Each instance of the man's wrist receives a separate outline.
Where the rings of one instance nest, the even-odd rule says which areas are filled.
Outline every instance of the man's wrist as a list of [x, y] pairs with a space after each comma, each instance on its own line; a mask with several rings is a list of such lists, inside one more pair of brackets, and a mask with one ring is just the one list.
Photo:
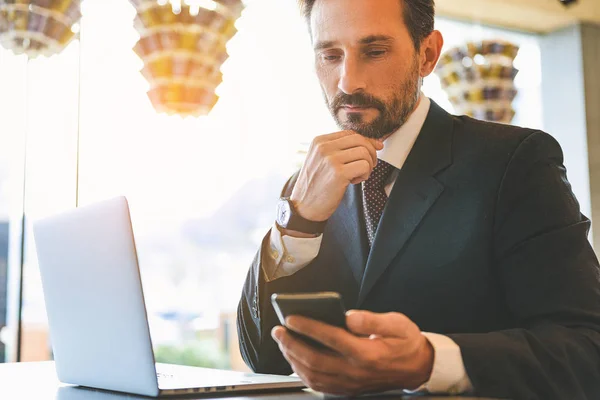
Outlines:
[[299, 238], [315, 238], [319, 236], [319, 234], [313, 234], [296, 231], [290, 230], [283, 228], [276, 222], [275, 224], [278, 230], [281, 232], [282, 236], [289, 236]]
[[326, 221], [329, 217], [324, 215], [320, 215], [317, 213], [312, 212], [311, 207], [307, 207], [304, 203], [300, 201], [296, 198], [292, 195], [289, 199], [292, 204], [299, 215], [303, 218], [312, 221], [319, 222]]
[[281, 231], [285, 235], [301, 238], [313, 238], [323, 233], [327, 220], [312, 220], [305, 217], [299, 213], [294, 202], [289, 198], [283, 197], [278, 201], [276, 224], [287, 232]]
[[468, 392], [473, 390], [473, 386], [466, 372], [460, 348], [452, 339], [444, 335], [427, 332], [422, 332], [423, 336], [425, 336], [434, 350], [434, 355], [433, 368], [429, 380], [425, 384], [418, 388], [419, 391], [424, 390], [430, 393], [437, 394], [443, 393], [455, 395], [461, 393]]
[[432, 373], [434, 365], [435, 355], [435, 351], [430, 341], [424, 336], [425, 341], [424, 341], [422, 349], [420, 353], [419, 360], [416, 373], [415, 383], [412, 387], [418, 388], [424, 385], [430, 380]]

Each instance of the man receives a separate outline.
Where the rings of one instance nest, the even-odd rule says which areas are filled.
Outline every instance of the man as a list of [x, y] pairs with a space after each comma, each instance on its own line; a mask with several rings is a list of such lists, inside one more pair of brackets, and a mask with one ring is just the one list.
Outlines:
[[[451, 116], [419, 92], [422, 79], [433, 71], [444, 43], [440, 33], [433, 30], [434, 0], [304, 0], [300, 3], [308, 22], [315, 53], [316, 71], [328, 106], [342, 131], [315, 138], [303, 167], [284, 187], [281, 202], [289, 204], [293, 217], [282, 216], [266, 236], [249, 272], [237, 313], [241, 350], [247, 364], [258, 373], [298, 374], [313, 390], [336, 394], [356, 394], [400, 389], [447, 393], [472, 392], [482, 396], [536, 399], [600, 399], [600, 290], [598, 262], [586, 238], [591, 224], [581, 213], [566, 177], [561, 149], [555, 140], [543, 132]], [[311, 292], [334, 291], [341, 293], [348, 309], [358, 309], [347, 314], [349, 332], [300, 317], [290, 317], [285, 325], [336, 350], [327, 353], [298, 340], [279, 324], [269, 301], [272, 293]]]

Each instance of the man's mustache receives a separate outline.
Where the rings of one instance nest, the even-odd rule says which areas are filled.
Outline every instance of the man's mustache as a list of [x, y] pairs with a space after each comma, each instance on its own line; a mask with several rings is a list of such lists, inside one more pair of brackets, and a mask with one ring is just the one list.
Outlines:
[[383, 102], [370, 95], [362, 93], [357, 93], [349, 95], [344, 93], [342, 93], [335, 96], [332, 102], [331, 106], [333, 110], [337, 112], [341, 108], [346, 106], [361, 107], [370, 107], [375, 108], [381, 111], [385, 110], [385, 106]]

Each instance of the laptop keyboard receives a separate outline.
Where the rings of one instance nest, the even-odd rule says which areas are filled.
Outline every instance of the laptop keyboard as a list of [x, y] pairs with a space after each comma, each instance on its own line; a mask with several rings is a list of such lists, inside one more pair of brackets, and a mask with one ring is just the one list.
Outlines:
[[158, 372], [156, 374], [158, 380], [161, 381], [165, 381], [173, 379], [175, 377], [171, 374]]
[[186, 390], [193, 393], [226, 391], [239, 386], [265, 384], [263, 385], [298, 384], [299, 388], [301, 384], [297, 378], [289, 377], [278, 377], [271, 375], [250, 374], [241, 372], [219, 370], [202, 368], [194, 368], [168, 365], [164, 364], [156, 364], [156, 374], [159, 388], [162, 390]]

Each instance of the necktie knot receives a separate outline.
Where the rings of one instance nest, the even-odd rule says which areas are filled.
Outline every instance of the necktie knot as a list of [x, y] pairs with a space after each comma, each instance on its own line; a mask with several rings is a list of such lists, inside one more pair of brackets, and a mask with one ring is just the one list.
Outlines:
[[370, 190], [379, 190], [383, 189], [388, 178], [394, 167], [388, 163], [382, 160], [378, 160], [377, 164], [373, 170], [369, 178], [365, 182], [365, 189]]

